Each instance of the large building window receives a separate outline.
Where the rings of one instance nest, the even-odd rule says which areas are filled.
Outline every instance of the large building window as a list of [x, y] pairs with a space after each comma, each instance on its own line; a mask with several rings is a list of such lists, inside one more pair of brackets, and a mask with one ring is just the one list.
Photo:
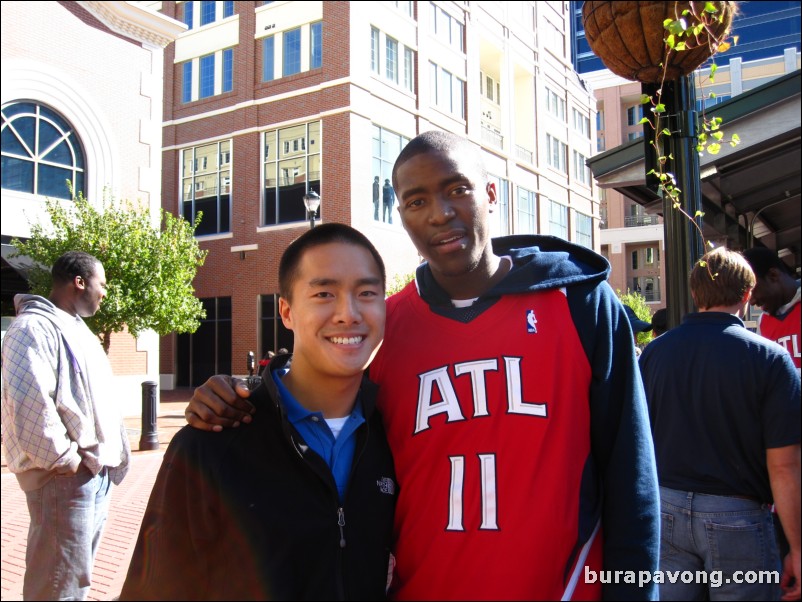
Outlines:
[[180, 387], [198, 387], [214, 374], [232, 374], [232, 306], [230, 297], [200, 299], [206, 314], [199, 327], [194, 333], [178, 334], [176, 342], [176, 385]]
[[195, 231], [195, 235], [208, 235], [230, 231], [231, 205], [231, 141], [228, 140], [182, 150], [182, 216], [193, 224], [198, 213], [202, 212], [202, 220]]
[[75, 196], [81, 193], [86, 196], [85, 169], [85, 157], [81, 142], [72, 126], [59, 114], [46, 106], [31, 102], [11, 102], [2, 107], [2, 189], [11, 190], [62, 199], [73, 199], [66, 181], [71, 181]]
[[181, 3], [184, 10], [179, 9], [179, 13], [183, 22], [187, 25], [190, 30], [196, 27], [202, 27], [213, 23], [218, 20], [218, 15], [222, 15], [221, 20], [234, 15], [234, 1], [218, 1], [196, 0]]
[[500, 104], [500, 83], [496, 81], [490, 76], [481, 71], [479, 80], [480, 88], [480, 94], [482, 95], [495, 104]]
[[639, 125], [643, 117], [643, 104], [632, 106], [627, 109], [627, 125], [632, 126]]
[[200, 83], [199, 98], [206, 98], [214, 95], [214, 84], [215, 80], [214, 76], [215, 66], [215, 60], [214, 54], [200, 57]]
[[586, 138], [590, 138], [590, 119], [585, 115], [575, 108], [572, 109], [573, 125], [574, 130], [582, 134]]
[[592, 217], [577, 212], [575, 215], [576, 222], [575, 235], [575, 242], [588, 248], [593, 249], [592, 223]]
[[413, 4], [411, 0], [401, 0], [395, 1], [388, 2], [407, 16], [412, 17], [412, 4]]
[[378, 29], [374, 27], [371, 27], [371, 71], [378, 74], [380, 70], [379, 47], [379, 43], [380, 33]]
[[182, 75], [182, 102], [187, 103], [192, 101], [193, 82], [192, 79], [192, 61], [187, 61], [181, 65]]
[[299, 27], [295, 29], [284, 32], [283, 37], [283, 76], [288, 76], [301, 72], [301, 31]]
[[233, 88], [233, 49], [229, 48], [224, 50], [222, 55], [223, 61], [223, 73], [222, 92], [230, 92]]
[[322, 67], [323, 51], [322, 21], [313, 23], [281, 32], [262, 38], [262, 81], [266, 82]]
[[558, 139], [547, 133], [546, 139], [547, 145], [547, 164], [561, 172], [566, 173], [566, 161], [567, 145]]
[[371, 26], [370, 32], [371, 38], [370, 45], [370, 66], [371, 72], [377, 75], [384, 75], [385, 79], [393, 84], [398, 85], [410, 92], [414, 92], [414, 50], [405, 46], [394, 38], [384, 33], [375, 27]]
[[312, 23], [310, 27], [310, 69], [320, 68], [322, 65], [322, 22]]
[[568, 240], [568, 207], [550, 199], [549, 204], [549, 234]]
[[201, 4], [200, 13], [200, 25], [203, 26], [215, 22], [216, 18], [216, 1], [211, 1], [203, 0], [199, 3]]
[[183, 22], [188, 26], [188, 30], [193, 29], [194, 9], [194, 2], [189, 1], [183, 3]]
[[521, 234], [537, 234], [537, 196], [535, 192], [519, 187], [518, 190], [518, 228], [516, 233]]
[[385, 74], [386, 78], [394, 83], [398, 84], [398, 41], [386, 35], [385, 54], [386, 58], [385, 65], [386, 65]]
[[[195, 100], [211, 97], [226, 92], [230, 92], [233, 88], [233, 49], [229, 48], [181, 63], [178, 67], [182, 73], [181, 90], [182, 102], [186, 103]], [[219, 70], [223, 77], [218, 81], [216, 74]], [[197, 69], [197, 78], [194, 76]]]
[[372, 197], [372, 206], [371, 210], [375, 220], [392, 224], [395, 210], [395, 194], [391, 184], [392, 180], [392, 167], [403, 147], [409, 142], [408, 138], [374, 124], [372, 128], [372, 180], [371, 185]]
[[274, 63], [275, 59], [275, 36], [270, 36], [263, 39], [263, 81], [272, 81], [275, 77]]
[[632, 291], [641, 294], [647, 302], [659, 302], [661, 298], [660, 281], [659, 277], [645, 276], [637, 276], [632, 278]]
[[403, 84], [404, 88], [411, 92], [414, 92], [414, 51], [409, 48], [404, 48], [404, 75]]
[[548, 87], [546, 89], [546, 96], [547, 110], [557, 119], [562, 122], [566, 122], [566, 100]]
[[279, 313], [279, 294], [267, 294], [260, 296], [260, 311], [261, 357], [264, 358], [269, 350], [276, 352], [282, 348], [289, 350], [293, 350], [293, 332], [285, 327]]
[[303, 221], [307, 219], [306, 209], [303, 202], [303, 197], [310, 189], [320, 194], [321, 162], [320, 152], [321, 146], [321, 122], [313, 122], [265, 132], [263, 136], [264, 153], [263, 174], [264, 183], [263, 224], [267, 226]]
[[430, 27], [437, 39], [454, 48], [462, 52], [464, 49], [463, 34], [464, 26], [462, 22], [432, 2], [430, 2]]
[[430, 89], [432, 96], [432, 104], [441, 110], [451, 114], [457, 118], [464, 119], [464, 104], [465, 82], [437, 64], [430, 62]]
[[572, 151], [573, 159], [574, 176], [577, 181], [587, 186], [590, 186], [591, 177], [589, 168], [586, 163], [587, 159], [584, 155], [576, 151]]

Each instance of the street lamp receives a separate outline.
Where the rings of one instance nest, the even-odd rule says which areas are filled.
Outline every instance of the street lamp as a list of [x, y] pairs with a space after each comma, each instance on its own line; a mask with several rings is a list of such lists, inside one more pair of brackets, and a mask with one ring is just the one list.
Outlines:
[[304, 204], [306, 208], [310, 224], [310, 228], [315, 228], [315, 215], [321, 203], [321, 198], [314, 190], [310, 190], [303, 198]]

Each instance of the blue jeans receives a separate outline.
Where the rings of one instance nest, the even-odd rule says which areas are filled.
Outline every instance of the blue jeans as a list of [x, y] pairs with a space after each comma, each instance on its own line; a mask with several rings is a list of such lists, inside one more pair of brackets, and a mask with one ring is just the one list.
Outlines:
[[[665, 582], [659, 585], [659, 600], [780, 600], [779, 578], [781, 565], [770, 506], [751, 500], [734, 497], [709, 495], [660, 487], [661, 503], [661, 534], [660, 569]], [[758, 571], [779, 571], [776, 575], [763, 574], [761, 584]], [[677, 570], [687, 578], [675, 578], [673, 584], [671, 577]]]
[[82, 464], [75, 476], [54, 476], [42, 488], [26, 493], [30, 519], [26, 556], [26, 570], [24, 578], [23, 595], [24, 600], [85, 600], [90, 590], [91, 577], [94, 560], [108, 512], [111, 484], [106, 467], [95, 477]]

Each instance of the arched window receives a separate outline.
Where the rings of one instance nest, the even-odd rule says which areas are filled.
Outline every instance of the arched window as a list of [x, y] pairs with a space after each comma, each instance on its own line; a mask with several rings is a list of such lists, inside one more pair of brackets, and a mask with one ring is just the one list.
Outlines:
[[66, 180], [72, 182], [74, 194], [85, 193], [85, 159], [81, 142], [72, 126], [60, 115], [46, 106], [31, 101], [10, 102], [2, 107], [2, 188], [60, 199], [72, 199]]

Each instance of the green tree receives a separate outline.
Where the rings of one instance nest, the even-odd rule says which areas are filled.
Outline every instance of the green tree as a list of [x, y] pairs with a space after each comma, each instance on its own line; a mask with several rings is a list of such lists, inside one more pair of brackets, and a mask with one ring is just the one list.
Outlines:
[[[628, 290], [624, 293], [617, 289], [616, 294], [620, 301], [624, 304], [632, 308], [638, 318], [647, 322], [651, 323], [653, 314], [650, 307], [647, 303], [645, 297], [639, 293]], [[645, 332], [637, 333], [636, 339], [639, 346], [643, 346], [649, 343], [653, 338], [652, 330]]]
[[388, 285], [386, 293], [388, 297], [400, 291], [410, 282], [416, 277], [414, 272], [403, 274], [396, 274]]
[[207, 252], [199, 249], [193, 233], [201, 218], [199, 214], [194, 226], [182, 219], [160, 209], [159, 228], [155, 228], [149, 214], [129, 201], [116, 202], [111, 198], [98, 209], [80, 195], [72, 204], [48, 199], [45, 206], [53, 226], [31, 225], [31, 237], [26, 241], [12, 240], [16, 255], [27, 255], [39, 265], [31, 270], [28, 277], [32, 292], [44, 296], [49, 294], [52, 283], [49, 268], [60, 255], [71, 250], [85, 251], [98, 258], [104, 266], [108, 284], [108, 294], [96, 315], [86, 320], [88, 325], [99, 337], [107, 354], [110, 346], [110, 335], [126, 328], [134, 336], [150, 328], [162, 336], [174, 332], [195, 332], [205, 314], [201, 301], [195, 297], [192, 282], [199, 267], [203, 265]]

